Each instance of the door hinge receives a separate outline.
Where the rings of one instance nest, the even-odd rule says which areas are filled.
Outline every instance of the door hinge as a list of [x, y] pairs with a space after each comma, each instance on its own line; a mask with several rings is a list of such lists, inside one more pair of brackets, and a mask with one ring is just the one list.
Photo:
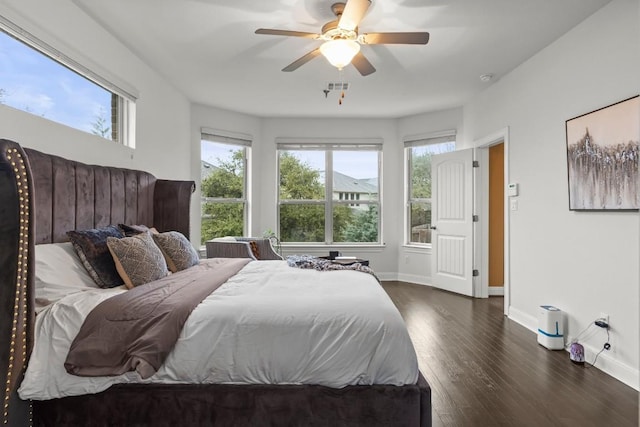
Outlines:
[[478, 168], [479, 166], [479, 161], [475, 160], [472, 162], [472, 166], [475, 168]]
[[478, 222], [479, 220], [479, 216], [477, 215], [473, 215], [472, 217], [472, 221], [474, 222]]
[[479, 276], [479, 270], [474, 269], [472, 274], [474, 277]]

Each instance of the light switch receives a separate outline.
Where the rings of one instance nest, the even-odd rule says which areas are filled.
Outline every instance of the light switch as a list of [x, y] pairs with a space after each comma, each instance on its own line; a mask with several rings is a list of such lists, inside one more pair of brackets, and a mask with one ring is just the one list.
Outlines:
[[510, 207], [511, 211], [517, 211], [518, 209], [518, 199], [514, 198], [510, 199]]

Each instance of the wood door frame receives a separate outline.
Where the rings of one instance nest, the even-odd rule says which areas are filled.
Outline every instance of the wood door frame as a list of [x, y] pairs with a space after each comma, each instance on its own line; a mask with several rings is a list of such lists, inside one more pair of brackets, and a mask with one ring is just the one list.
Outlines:
[[509, 169], [509, 128], [507, 127], [475, 141], [473, 146], [476, 150], [476, 159], [481, 164], [475, 181], [477, 185], [474, 192], [475, 198], [476, 211], [479, 216], [478, 227], [476, 227], [474, 242], [474, 251], [477, 262], [476, 268], [480, 271], [478, 279], [474, 285], [474, 294], [478, 297], [485, 298], [489, 296], [488, 276], [489, 262], [488, 244], [489, 236], [488, 232], [489, 226], [489, 205], [488, 201], [489, 195], [489, 147], [500, 143], [504, 143], [504, 256], [504, 314], [508, 316], [510, 304], [510, 251], [509, 247], [510, 237], [509, 225], [510, 221], [509, 201], [507, 191], [507, 183], [510, 182]]

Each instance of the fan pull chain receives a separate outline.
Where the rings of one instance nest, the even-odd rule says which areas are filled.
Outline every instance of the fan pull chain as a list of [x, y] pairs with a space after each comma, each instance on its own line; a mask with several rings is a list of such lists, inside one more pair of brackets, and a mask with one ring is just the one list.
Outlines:
[[341, 95], [338, 100], [338, 104], [341, 105], [345, 96], [344, 89], [343, 90], [344, 86], [343, 71], [341, 68], [339, 71], [339, 79], [341, 83], [341, 89], [342, 87], [341, 94]]

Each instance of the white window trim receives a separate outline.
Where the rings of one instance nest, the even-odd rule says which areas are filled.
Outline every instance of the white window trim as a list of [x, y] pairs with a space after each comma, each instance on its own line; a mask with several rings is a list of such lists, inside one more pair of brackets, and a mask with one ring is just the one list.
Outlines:
[[[325, 172], [325, 200], [281, 200], [279, 186], [277, 186], [276, 203], [276, 229], [280, 230], [280, 204], [312, 204], [325, 205], [325, 235], [324, 242], [282, 242], [282, 247], [367, 247], [379, 247], [384, 245], [383, 240], [382, 214], [383, 210], [382, 201], [382, 170], [383, 140], [379, 138], [301, 138], [278, 137], [275, 138], [278, 163], [277, 168], [277, 176], [279, 181], [280, 168], [279, 161], [279, 152], [283, 150], [302, 151], [306, 150], [311, 151], [376, 151], [378, 155], [378, 201], [360, 200], [359, 204], [378, 206], [378, 242], [336, 242], [332, 241], [333, 231], [333, 216], [332, 207], [340, 205], [349, 206], [353, 202], [349, 200], [333, 200], [333, 180], [328, 180]], [[333, 156], [325, 156], [325, 171], [329, 170], [333, 171]]]
[[[244, 202], [243, 223], [243, 235], [246, 235], [251, 225], [251, 199], [250, 176], [252, 137], [251, 135], [231, 132], [227, 131], [202, 127], [200, 141], [206, 141], [214, 143], [219, 143], [238, 146], [245, 148], [243, 181], [244, 191], [244, 197], [240, 199], [222, 198], [206, 198], [201, 195], [200, 202], [202, 206], [202, 200], [220, 203], [237, 203]], [[200, 152], [200, 162], [203, 156]], [[199, 225], [202, 226], [202, 216]], [[200, 182], [200, 188], [202, 188], [202, 182]]]

